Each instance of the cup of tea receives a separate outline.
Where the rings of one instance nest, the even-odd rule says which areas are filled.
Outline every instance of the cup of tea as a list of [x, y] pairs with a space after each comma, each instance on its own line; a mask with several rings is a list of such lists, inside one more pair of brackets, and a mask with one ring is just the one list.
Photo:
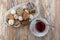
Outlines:
[[37, 18], [33, 20], [30, 25], [30, 29], [31, 33], [35, 36], [40, 37], [44, 36], [48, 33], [49, 27], [50, 26], [46, 25], [50, 23], [46, 22], [48, 21], [43, 18]]

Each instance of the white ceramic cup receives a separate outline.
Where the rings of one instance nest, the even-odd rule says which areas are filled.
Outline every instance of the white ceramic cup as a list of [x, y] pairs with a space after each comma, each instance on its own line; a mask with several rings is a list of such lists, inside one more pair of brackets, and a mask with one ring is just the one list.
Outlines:
[[[37, 18], [33, 20], [30, 25], [30, 30], [33, 35], [38, 37], [42, 37], [46, 35], [48, 33], [49, 27], [50, 26], [46, 25], [46, 24], [50, 24], [47, 22], [48, 21], [43, 18]], [[35, 27], [36, 21], [37, 20], [39, 20], [45, 23], [45, 24], [46, 26], [44, 31], [42, 32], [38, 32]]]

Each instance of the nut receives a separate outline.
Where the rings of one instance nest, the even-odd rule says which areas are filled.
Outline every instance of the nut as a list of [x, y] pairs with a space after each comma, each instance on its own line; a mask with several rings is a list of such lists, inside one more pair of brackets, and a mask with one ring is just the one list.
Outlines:
[[23, 20], [22, 16], [19, 16], [18, 18], [21, 22]]
[[14, 14], [14, 19], [18, 19], [18, 15], [16, 14]]

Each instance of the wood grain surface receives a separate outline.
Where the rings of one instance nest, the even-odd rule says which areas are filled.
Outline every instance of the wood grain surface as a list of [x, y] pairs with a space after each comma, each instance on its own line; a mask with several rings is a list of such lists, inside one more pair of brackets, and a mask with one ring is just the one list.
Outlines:
[[[60, 0], [54, 0], [55, 5], [54, 3], [55, 7], [54, 5], [54, 13], [56, 14], [55, 17], [54, 22], [53, 20], [54, 26], [55, 26], [53, 30], [49, 30], [48, 34], [43, 37], [39, 38], [40, 37], [34, 37], [36, 36], [32, 35], [29, 29], [29, 25], [27, 25], [23, 27], [21, 27], [18, 29], [5, 25], [3, 20], [3, 16], [1, 15], [5, 15], [3, 14], [11, 8], [19, 4], [21, 4], [25, 2], [28, 2], [30, 0], [0, 0], [0, 40], [60, 40], [60, 17], [59, 19], [60, 15], [60, 8], [59, 10], [60, 6]], [[40, 9], [42, 8], [43, 9], [43, 7], [41, 7], [41, 0], [39, 0], [40, 6], [39, 4]], [[34, 1], [36, 0], [31, 0]], [[43, 11], [45, 10], [42, 10]], [[41, 11], [41, 10], [40, 10], [40, 11]]]

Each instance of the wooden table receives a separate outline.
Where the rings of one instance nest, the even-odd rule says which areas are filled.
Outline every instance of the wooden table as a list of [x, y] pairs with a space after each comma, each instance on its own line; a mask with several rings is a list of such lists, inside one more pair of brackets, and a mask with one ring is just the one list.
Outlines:
[[31, 33], [29, 29], [29, 25], [23, 27], [18, 29], [14, 29], [13, 27], [5, 26], [2, 15], [4, 15], [5, 12], [14, 6], [15, 6], [22, 3], [27, 2], [29, 1], [27, 0], [0, 0], [0, 40], [60, 40], [60, 17], [59, 19], [60, 15], [60, 13], [59, 13], [60, 11], [59, 7], [60, 9], [60, 2], [59, 4], [60, 0], [56, 0], [53, 2], [55, 2], [54, 6], [55, 4], [54, 9], [55, 7], [54, 11], [55, 15], [56, 13], [54, 23], [55, 25], [54, 30], [49, 30], [48, 34], [45, 36], [41, 38], [36, 37], [33, 35]]

